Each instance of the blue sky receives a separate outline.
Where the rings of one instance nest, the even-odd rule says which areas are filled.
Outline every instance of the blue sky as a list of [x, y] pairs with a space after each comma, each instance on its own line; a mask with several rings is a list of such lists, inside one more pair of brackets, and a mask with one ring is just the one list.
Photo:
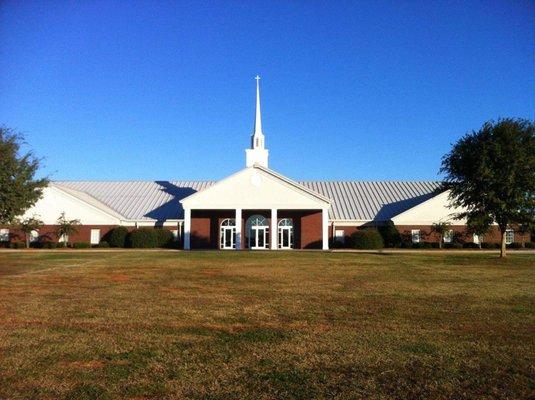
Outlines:
[[263, 126], [270, 155], [270, 167], [294, 179], [395, 180], [436, 179], [441, 157], [463, 133], [479, 127], [485, 120], [508, 116], [535, 118], [535, 3], [531, 1], [450, 2], [446, 1], [273, 2], [247, 1], [218, 2], [146, 1], [3, 1], [0, 7], [0, 122], [24, 133], [32, 149], [45, 160], [41, 173], [56, 179], [86, 180], [219, 179], [245, 166], [245, 150], [253, 128], [255, 75], [262, 75]]

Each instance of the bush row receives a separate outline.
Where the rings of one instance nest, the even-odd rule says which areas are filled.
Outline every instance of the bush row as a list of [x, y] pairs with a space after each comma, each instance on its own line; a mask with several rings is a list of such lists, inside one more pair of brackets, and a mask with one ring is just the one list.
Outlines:
[[166, 229], [155, 228], [140, 228], [129, 232], [126, 227], [121, 226], [113, 229], [105, 236], [110, 247], [123, 248], [145, 248], [168, 247], [175, 247], [178, 245], [174, 240], [173, 233]]

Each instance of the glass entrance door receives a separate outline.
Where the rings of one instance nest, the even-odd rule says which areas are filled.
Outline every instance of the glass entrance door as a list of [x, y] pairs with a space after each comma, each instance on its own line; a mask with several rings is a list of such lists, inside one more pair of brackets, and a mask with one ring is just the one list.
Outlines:
[[220, 229], [220, 249], [234, 249], [236, 244], [236, 234], [235, 219], [227, 219], [222, 221]]
[[252, 249], [265, 249], [268, 241], [268, 227], [255, 226], [251, 228], [251, 234], [249, 240], [249, 247]]
[[246, 230], [247, 242], [248, 248], [253, 250], [260, 249], [264, 249], [268, 248], [269, 244], [269, 227], [268, 220], [261, 215], [253, 215], [247, 219], [246, 226]]
[[291, 218], [286, 218], [279, 221], [278, 226], [278, 248], [283, 249], [289, 249], [293, 248], [293, 222]]

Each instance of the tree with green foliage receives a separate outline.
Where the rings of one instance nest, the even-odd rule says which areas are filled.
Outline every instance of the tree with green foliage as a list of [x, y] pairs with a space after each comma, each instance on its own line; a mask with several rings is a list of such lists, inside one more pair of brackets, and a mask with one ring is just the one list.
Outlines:
[[65, 212], [62, 212], [56, 223], [55, 235], [61, 240], [63, 237], [63, 247], [67, 247], [68, 238], [69, 236], [78, 232], [78, 227], [80, 224], [80, 220], [76, 219], [68, 220], [65, 215]]
[[452, 206], [466, 209], [455, 217], [470, 219], [473, 215], [489, 224], [496, 223], [501, 233], [501, 257], [506, 257], [506, 229], [513, 223], [528, 223], [534, 219], [533, 213], [525, 210], [535, 210], [535, 124], [531, 120], [506, 118], [495, 122], [491, 121], [484, 123], [480, 130], [468, 133], [455, 144], [450, 152], [443, 157], [440, 172], [446, 174], [442, 188], [449, 191], [449, 197]]
[[30, 243], [31, 235], [33, 231], [37, 231], [39, 229], [44, 225], [42, 221], [35, 216], [31, 216], [33, 217], [29, 217], [22, 219], [18, 219], [15, 225], [21, 231], [25, 234], [26, 249], [30, 247]]
[[446, 234], [450, 229], [451, 225], [449, 222], [440, 221], [440, 222], [433, 223], [431, 227], [431, 232], [432, 232], [436, 233], [439, 237], [439, 241], [438, 245], [441, 250], [443, 246], [443, 244], [444, 238]]
[[0, 127], [0, 224], [11, 224], [40, 198], [43, 190], [48, 184], [48, 178], [35, 179], [35, 175], [40, 165], [40, 160], [30, 151], [21, 154], [21, 147], [24, 143], [23, 137], [7, 127]]
[[388, 248], [395, 248], [401, 246], [402, 238], [398, 230], [395, 225], [392, 221], [388, 221], [386, 224], [378, 227], [378, 230], [382, 237], [384, 242], [384, 246]]
[[478, 245], [480, 249], [482, 246], [483, 237], [487, 234], [491, 227], [493, 220], [488, 214], [483, 214], [473, 213], [467, 217], [467, 233], [478, 236], [479, 240]]

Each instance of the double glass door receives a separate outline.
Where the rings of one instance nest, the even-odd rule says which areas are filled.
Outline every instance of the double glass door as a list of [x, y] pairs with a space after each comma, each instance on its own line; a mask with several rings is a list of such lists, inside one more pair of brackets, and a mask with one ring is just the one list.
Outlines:
[[268, 228], [261, 226], [254, 226], [250, 228], [249, 243], [249, 249], [263, 249], [267, 248], [268, 240]]

